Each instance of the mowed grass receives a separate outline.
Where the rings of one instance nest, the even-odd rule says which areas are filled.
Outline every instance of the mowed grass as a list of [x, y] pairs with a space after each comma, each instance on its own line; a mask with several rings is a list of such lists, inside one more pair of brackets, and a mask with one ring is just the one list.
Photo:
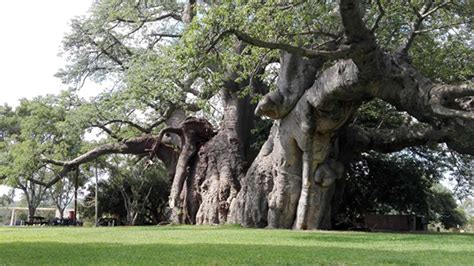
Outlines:
[[72, 228], [39, 227], [19, 228], [0, 227], [0, 265], [16, 264], [25, 265], [85, 264], [102, 265], [147, 265], [166, 264], [193, 265], [197, 264], [212, 265], [234, 265], [238, 264], [267, 265], [283, 264], [366, 265], [474, 265], [474, 234], [423, 234], [340, 232], [249, 229], [230, 226], [156, 226], [154, 227], [132, 227]]

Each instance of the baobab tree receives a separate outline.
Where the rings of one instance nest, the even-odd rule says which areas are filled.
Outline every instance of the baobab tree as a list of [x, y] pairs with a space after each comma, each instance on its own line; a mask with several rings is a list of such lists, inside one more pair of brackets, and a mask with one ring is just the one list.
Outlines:
[[[199, 101], [189, 102], [187, 96], [192, 95], [206, 101], [218, 92], [222, 98], [223, 114], [219, 130], [203, 119], [191, 118], [162, 130], [160, 134], [127, 139], [100, 147], [70, 161], [43, 160], [65, 168], [49, 185], [80, 164], [105, 154], [126, 153], [156, 157], [163, 160], [173, 179], [170, 196], [171, 220], [180, 223], [239, 223], [246, 226], [303, 229], [330, 228], [331, 210], [343, 171], [358, 154], [371, 150], [386, 153], [429, 143], [446, 143], [448, 148], [463, 154], [474, 154], [474, 128], [472, 67], [472, 3], [460, 1], [360, 1], [356, 0], [312, 1], [250, 1], [244, 4], [234, 3], [211, 4], [195, 1], [166, 7], [139, 1], [137, 5], [118, 3], [116, 7], [124, 11], [106, 17], [108, 23], [125, 24], [135, 26], [128, 34], [114, 35], [110, 27], [102, 27], [100, 41], [108, 40], [110, 44], [98, 43], [93, 38], [82, 40], [93, 47], [96, 55], [82, 69], [78, 60], [69, 74], [82, 77], [110, 70], [122, 73], [127, 88], [132, 90], [136, 102], [138, 97], [163, 115], [162, 123], [177, 110], [191, 112], [200, 108]], [[360, 105], [375, 99], [383, 100], [413, 119], [395, 129], [365, 128], [355, 123]], [[147, 35], [148, 48], [130, 46], [126, 41], [130, 34], [151, 29], [142, 25], [171, 18], [183, 24], [181, 32], [152, 32]], [[250, 148], [253, 141], [251, 131], [258, 120], [257, 116], [264, 116], [275, 120], [268, 139], [255, 157]], [[148, 135], [161, 124], [153, 123], [151, 128], [117, 119], [99, 124], [106, 133], [113, 133], [110, 124], [126, 124]], [[279, 63], [278, 79], [275, 90], [269, 91], [272, 84], [267, 75], [274, 63]], [[170, 53], [154, 50], [163, 38], [181, 38], [170, 45]], [[458, 57], [452, 62], [442, 49], [459, 52]], [[250, 98], [257, 94], [265, 94], [256, 106]], [[441, 57], [449, 67], [434, 65]], [[434, 58], [426, 58], [428, 50]]]

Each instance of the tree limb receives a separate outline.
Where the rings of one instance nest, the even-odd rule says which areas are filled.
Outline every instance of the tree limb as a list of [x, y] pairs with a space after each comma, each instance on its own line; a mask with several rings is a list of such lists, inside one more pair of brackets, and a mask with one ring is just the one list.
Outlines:
[[384, 79], [379, 80], [379, 84], [375, 88], [371, 89], [372, 96], [379, 98], [393, 105], [399, 110], [407, 112], [418, 120], [449, 133], [449, 139], [448, 146], [462, 153], [474, 154], [474, 110], [472, 106], [472, 100], [466, 99], [468, 97], [474, 97], [474, 84], [470, 82], [454, 85], [435, 83], [425, 77], [402, 58], [396, 56], [389, 56], [385, 55], [385, 65], [382, 70]]
[[446, 142], [448, 139], [448, 134], [442, 130], [435, 129], [429, 125], [423, 124], [418, 124], [410, 126], [405, 126], [395, 129], [388, 129], [366, 128], [355, 125], [348, 126], [345, 132], [346, 142], [353, 148], [361, 152], [364, 152], [372, 150], [383, 153], [396, 152], [408, 147], [424, 145], [430, 143], [437, 143]]
[[179, 38], [183, 36], [181, 34], [177, 34], [163, 33], [158, 33], [154, 32], [150, 34], [150, 36], [155, 37], [160, 37], [175, 38]]
[[423, 32], [421, 29], [423, 25], [423, 21], [428, 17], [435, 13], [438, 10], [448, 5], [451, 1], [446, 1], [438, 5], [431, 9], [434, 1], [430, 0], [426, 1], [422, 8], [419, 10], [409, 1], [408, 1], [410, 5], [416, 14], [417, 18], [412, 24], [412, 29], [407, 38], [404, 44], [398, 48], [397, 53], [402, 56], [406, 56], [415, 38], [419, 33]]
[[361, 8], [359, 0], [340, 0], [339, 4], [339, 8], [345, 35], [348, 43], [359, 42], [365, 40], [374, 39], [372, 34], [367, 28], [362, 18], [363, 17], [360, 11]]
[[168, 109], [162, 117], [158, 119], [153, 123], [149, 125], [146, 127], [141, 126], [133, 122], [128, 120], [116, 119], [109, 120], [103, 124], [93, 124], [90, 126], [99, 128], [103, 130], [113, 138], [117, 139], [117, 140], [121, 141], [124, 139], [112, 132], [110, 129], [105, 126], [107, 126], [111, 124], [125, 124], [130, 126], [138, 130], [143, 133], [148, 134], [150, 134], [154, 128], [155, 128], [163, 123], [169, 118], [172, 113], [174, 109], [172, 108], [168, 108]]
[[234, 35], [240, 40], [251, 45], [264, 48], [271, 49], [275, 49], [287, 51], [287, 52], [302, 56], [309, 58], [322, 58], [326, 60], [332, 60], [344, 58], [349, 56], [350, 52], [352, 51], [349, 47], [345, 47], [341, 49], [332, 51], [328, 50], [315, 50], [302, 47], [298, 47], [283, 43], [270, 42], [254, 38], [246, 33], [235, 29], [230, 29], [232, 30], [227, 30], [218, 35], [216, 39], [213, 40], [208, 48], [208, 53], [223, 37], [230, 35]]
[[385, 9], [384, 11], [383, 5], [382, 5], [380, 0], [378, 0], [376, 1], [379, 12], [379, 14], [376, 19], [373, 26], [371, 27], [370, 32], [373, 34], [377, 29], [381, 20], [385, 14]]
[[[41, 158], [42, 162], [53, 164], [62, 167], [61, 171], [51, 180], [47, 182], [40, 181], [33, 178], [28, 178], [32, 182], [46, 187], [50, 187], [66, 176], [71, 171], [78, 167], [82, 164], [93, 161], [95, 159], [101, 156], [111, 154], [125, 154], [140, 155], [149, 154], [157, 138], [153, 136], [148, 135], [129, 139], [128, 139], [118, 143], [105, 144], [89, 151], [69, 161], [61, 161], [45, 158]], [[177, 157], [177, 152], [171, 147], [167, 145], [161, 145], [155, 152], [156, 156], [165, 164], [171, 174], [174, 174], [175, 161]]]
[[182, 21], [181, 17], [180, 15], [173, 12], [172, 12], [156, 17], [148, 17], [137, 20], [128, 19], [124, 18], [119, 18], [121, 17], [116, 18], [117, 21], [127, 23], [133, 23], [154, 22], [162, 20], [169, 18], [172, 18], [178, 21]]
[[90, 126], [98, 128], [104, 131], [105, 132], [111, 137], [119, 141], [121, 141], [124, 139], [119, 136], [118, 136], [108, 128], [104, 125], [97, 124], [93, 124]]

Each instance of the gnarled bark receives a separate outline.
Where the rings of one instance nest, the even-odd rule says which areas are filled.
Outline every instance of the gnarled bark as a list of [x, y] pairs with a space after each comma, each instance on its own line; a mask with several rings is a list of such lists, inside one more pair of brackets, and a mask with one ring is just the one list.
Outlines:
[[[354, 64], [349, 61], [341, 61], [318, 76], [312, 87], [306, 90], [295, 106], [288, 114], [275, 123], [272, 133], [251, 167], [242, 183], [242, 189], [232, 212], [232, 221], [238, 221], [247, 226], [265, 226], [283, 228], [311, 229], [325, 227], [330, 216], [330, 203], [334, 189], [334, 181], [342, 175], [341, 167], [337, 160], [336, 130], [345, 123], [354, 111], [354, 103], [334, 102], [340, 92], [358, 90], [358, 71]], [[264, 114], [267, 109], [274, 115], [273, 109], [266, 107], [257, 110]], [[291, 86], [284, 87], [291, 93]], [[255, 175], [260, 183], [255, 184]], [[286, 86], [283, 82], [279, 86]], [[301, 86], [296, 89], [301, 90]]]

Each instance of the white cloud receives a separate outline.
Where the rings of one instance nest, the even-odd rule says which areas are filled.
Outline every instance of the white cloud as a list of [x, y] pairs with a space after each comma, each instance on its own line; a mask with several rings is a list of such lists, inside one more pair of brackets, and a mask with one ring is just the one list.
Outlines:
[[3, 36], [0, 40], [0, 104], [6, 102], [11, 105], [17, 105], [20, 98], [29, 98], [50, 93], [56, 93], [61, 89], [68, 88], [53, 76], [65, 63], [64, 59], [58, 57], [63, 36], [69, 29], [69, 22], [74, 16], [85, 15], [92, 4], [92, 0], [47, 0], [43, 1], [31, 0], [24, 0], [20, 1], [0, 1], [0, 32]]

